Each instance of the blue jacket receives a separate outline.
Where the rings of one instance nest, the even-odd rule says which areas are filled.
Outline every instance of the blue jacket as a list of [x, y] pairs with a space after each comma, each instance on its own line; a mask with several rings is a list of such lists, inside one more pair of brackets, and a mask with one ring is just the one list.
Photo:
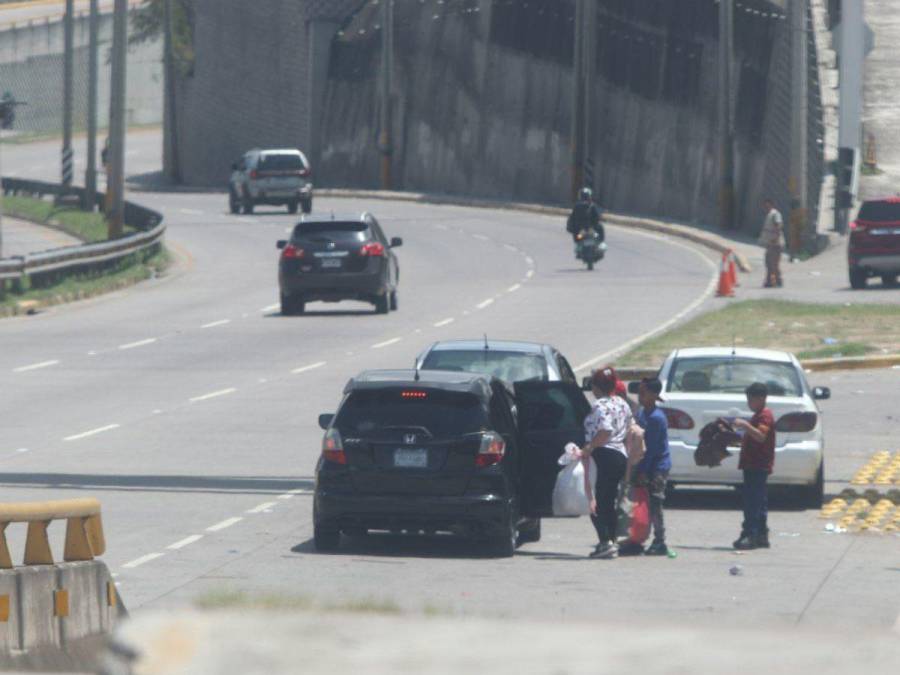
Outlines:
[[638, 424], [645, 430], [645, 439], [646, 453], [642, 461], [638, 464], [637, 471], [649, 475], [671, 470], [671, 461], [668, 437], [667, 419], [664, 411], [657, 407], [651, 413], [642, 408], [638, 416]]

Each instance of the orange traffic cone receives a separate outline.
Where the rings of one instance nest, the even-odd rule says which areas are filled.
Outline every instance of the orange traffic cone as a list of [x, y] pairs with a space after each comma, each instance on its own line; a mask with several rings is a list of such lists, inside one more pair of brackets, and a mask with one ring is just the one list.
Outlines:
[[734, 295], [733, 284], [729, 273], [728, 264], [728, 254], [724, 253], [721, 261], [719, 282], [717, 292], [717, 296], [722, 297], [733, 297]]
[[730, 280], [733, 288], [740, 286], [737, 274], [736, 256], [733, 250], [728, 250], [728, 271]]

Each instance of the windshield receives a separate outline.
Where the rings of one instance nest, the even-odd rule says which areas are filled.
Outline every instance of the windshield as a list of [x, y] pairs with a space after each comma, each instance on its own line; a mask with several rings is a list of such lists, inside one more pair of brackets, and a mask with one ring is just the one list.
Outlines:
[[413, 397], [404, 388], [354, 391], [341, 408], [334, 424], [343, 434], [365, 436], [390, 427], [420, 427], [425, 429], [436, 439], [455, 437], [469, 433], [477, 432], [487, 428], [487, 413], [477, 397], [471, 394], [438, 390], [416, 390]]
[[673, 366], [667, 385], [667, 391], [691, 393], [721, 393], [742, 394], [749, 385], [758, 382], [766, 384], [770, 395], [800, 397], [803, 391], [799, 374], [792, 364], [753, 359], [730, 357], [701, 357], [697, 358], [678, 359]]
[[858, 215], [858, 220], [873, 222], [900, 222], [900, 203], [895, 202], [877, 201], [863, 203]]
[[291, 154], [269, 154], [261, 157], [259, 165], [259, 170], [266, 171], [299, 171], [305, 169], [304, 163], [299, 155]]
[[542, 355], [517, 352], [478, 349], [476, 350], [434, 350], [429, 353], [423, 363], [423, 370], [449, 370], [471, 372], [493, 376], [511, 382], [533, 380], [548, 381], [546, 361]]

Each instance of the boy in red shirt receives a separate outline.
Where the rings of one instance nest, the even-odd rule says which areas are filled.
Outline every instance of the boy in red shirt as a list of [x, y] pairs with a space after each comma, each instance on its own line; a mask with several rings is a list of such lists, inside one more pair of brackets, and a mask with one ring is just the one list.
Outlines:
[[734, 428], [743, 434], [740, 456], [739, 467], [743, 472], [743, 482], [744, 520], [740, 537], [733, 543], [734, 549], [747, 550], [758, 548], [769, 548], [767, 520], [767, 480], [773, 469], [775, 456], [775, 423], [772, 411], [765, 406], [768, 393], [766, 385], [761, 383], [754, 383], [747, 388], [746, 393], [749, 407], [754, 414], [751, 420], [737, 419], [734, 423]]

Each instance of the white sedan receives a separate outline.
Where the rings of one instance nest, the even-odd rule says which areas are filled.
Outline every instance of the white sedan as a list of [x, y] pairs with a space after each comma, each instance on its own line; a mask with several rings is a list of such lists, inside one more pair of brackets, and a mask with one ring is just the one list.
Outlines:
[[672, 468], [670, 478], [673, 483], [716, 484], [741, 484], [737, 452], [718, 467], [710, 468], [696, 465], [693, 457], [699, 441], [699, 433], [704, 426], [720, 417], [748, 419], [753, 416], [747, 405], [745, 389], [755, 381], [767, 384], [769, 393], [767, 405], [773, 412], [776, 422], [776, 458], [770, 484], [792, 486], [803, 503], [811, 507], [821, 507], [824, 484], [824, 433], [821, 413], [815, 400], [830, 398], [830, 390], [822, 387], [810, 388], [803, 369], [792, 353], [746, 348], [692, 348], [672, 351], [662, 367], [659, 376], [664, 385], [665, 409], [668, 421]]

